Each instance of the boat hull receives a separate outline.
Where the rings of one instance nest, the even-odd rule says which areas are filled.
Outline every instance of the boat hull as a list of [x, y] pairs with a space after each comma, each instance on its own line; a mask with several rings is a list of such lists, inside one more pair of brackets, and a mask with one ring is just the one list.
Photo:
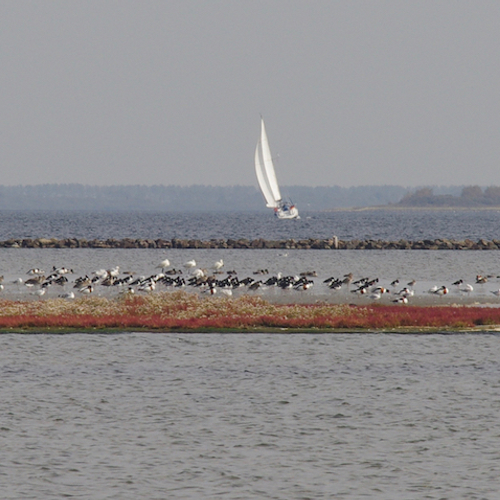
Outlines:
[[293, 206], [286, 209], [280, 208], [276, 208], [275, 211], [275, 216], [280, 219], [295, 219], [300, 218], [298, 210], [296, 207]]

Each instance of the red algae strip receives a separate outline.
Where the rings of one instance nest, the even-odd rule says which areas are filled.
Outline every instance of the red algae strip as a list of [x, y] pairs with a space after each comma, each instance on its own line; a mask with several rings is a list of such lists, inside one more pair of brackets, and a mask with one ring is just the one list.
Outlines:
[[362, 306], [322, 304], [272, 304], [258, 297], [223, 298], [219, 297], [202, 298], [185, 292], [165, 292], [141, 297], [133, 296], [114, 299], [98, 297], [89, 297], [70, 301], [62, 299], [51, 299], [43, 301], [22, 301], [0, 300], [0, 330], [19, 329], [142, 329], [162, 331], [238, 330], [249, 331], [262, 329], [319, 330], [341, 329], [374, 330], [434, 328], [451, 329], [465, 329], [500, 325], [500, 308], [441, 306], [422, 307], [403, 305], [384, 306], [380, 305]]

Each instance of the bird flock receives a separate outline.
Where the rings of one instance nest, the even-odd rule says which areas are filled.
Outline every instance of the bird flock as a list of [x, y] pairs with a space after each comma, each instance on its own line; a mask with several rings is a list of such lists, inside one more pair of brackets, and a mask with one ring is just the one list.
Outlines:
[[[200, 267], [194, 258], [175, 268], [166, 257], [156, 265], [153, 273], [147, 276], [137, 276], [132, 272], [122, 271], [118, 265], [108, 269], [98, 269], [88, 274], [74, 278], [75, 272], [70, 268], [53, 266], [49, 274], [39, 268], [32, 268], [27, 271], [25, 278], [18, 278], [7, 283], [0, 276], [0, 291], [5, 291], [8, 287], [19, 292], [26, 291], [33, 296], [41, 299], [52, 296], [68, 299], [95, 294], [101, 295], [115, 291], [119, 294], [151, 293], [158, 291], [184, 288], [210, 295], [221, 294], [230, 298], [235, 293], [266, 293], [271, 290], [294, 290], [304, 293], [313, 288], [318, 275], [316, 271], [304, 271], [294, 275], [271, 274], [265, 267], [257, 269], [247, 276], [241, 278], [236, 270], [223, 271], [224, 263], [223, 259], [218, 260], [208, 267]], [[500, 288], [484, 289], [487, 284], [496, 283], [500, 276], [490, 275], [476, 275], [473, 285], [460, 279], [448, 284], [435, 285], [425, 290], [416, 291], [416, 282], [397, 279], [384, 283], [376, 277], [365, 277], [355, 278], [353, 272], [322, 279], [315, 289], [320, 289], [320, 293], [342, 302], [371, 301], [381, 301], [397, 304], [409, 304], [416, 296], [443, 297], [454, 293], [467, 298], [473, 297], [477, 289], [500, 298]]]

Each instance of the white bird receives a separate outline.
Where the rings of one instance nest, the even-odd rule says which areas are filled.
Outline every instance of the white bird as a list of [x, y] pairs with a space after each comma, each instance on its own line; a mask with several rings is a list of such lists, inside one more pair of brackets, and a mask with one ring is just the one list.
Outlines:
[[459, 290], [460, 292], [470, 294], [474, 289], [472, 285], [469, 284], [465, 284], [463, 288], [459, 288]]
[[108, 271], [104, 269], [98, 269], [100, 270], [93, 271], [92, 274], [93, 274], [99, 278], [102, 279], [104, 279], [108, 277]]
[[39, 297], [43, 296], [46, 292], [46, 288], [40, 288], [40, 289], [35, 291], [34, 293], [33, 291], [33, 294]]
[[219, 259], [221, 260], [215, 262], [213, 266], [214, 271], [215, 270], [218, 270], [222, 268], [224, 265], [223, 259]]
[[232, 296], [233, 294], [233, 293], [231, 289], [221, 289], [221, 293], [222, 293], [227, 296]]
[[169, 259], [163, 259], [165, 260], [161, 261], [157, 267], [158, 268], [162, 269], [162, 270], [166, 269], [170, 266], [170, 262]]
[[193, 268], [197, 265], [195, 260], [193, 259], [194, 260], [187, 261], [184, 265], [185, 268]]
[[74, 299], [75, 297], [75, 295], [72, 291], [70, 292], [58, 295], [59, 298], [68, 299]]
[[115, 266], [114, 268], [108, 271], [107, 272], [109, 276], [114, 277], [118, 277], [119, 273], [120, 266]]
[[500, 289], [492, 291], [491, 292], [491, 293], [498, 297], [500, 297]]
[[198, 269], [194, 269], [191, 271], [191, 275], [196, 278], [199, 279], [206, 277], [207, 277], [207, 273], [206, 270], [197, 268]]

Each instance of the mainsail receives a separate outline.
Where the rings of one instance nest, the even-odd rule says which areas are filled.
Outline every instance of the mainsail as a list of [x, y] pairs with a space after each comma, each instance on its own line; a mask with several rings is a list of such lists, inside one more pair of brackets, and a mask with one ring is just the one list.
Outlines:
[[258, 182], [267, 204], [267, 207], [274, 209], [275, 216], [280, 219], [296, 219], [300, 218], [298, 210], [291, 201], [282, 199], [275, 172], [267, 136], [263, 119], [261, 119], [261, 132], [255, 153], [255, 168]]
[[280, 206], [281, 196], [275, 172], [269, 145], [264, 123], [263, 119], [261, 119], [261, 136], [256, 148], [255, 157], [255, 166], [258, 183], [265, 198], [267, 203], [267, 207], [272, 208], [276, 208]]

